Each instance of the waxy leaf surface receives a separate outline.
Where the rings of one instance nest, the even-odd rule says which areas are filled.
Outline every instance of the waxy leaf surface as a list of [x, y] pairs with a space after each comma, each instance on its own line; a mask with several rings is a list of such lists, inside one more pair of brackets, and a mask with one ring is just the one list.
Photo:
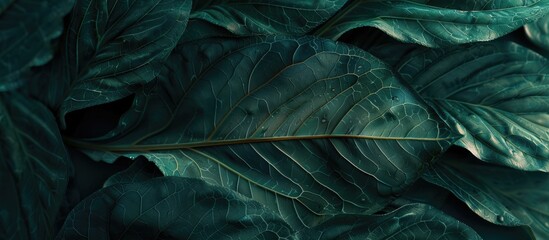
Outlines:
[[51, 84], [56, 86], [63, 84], [67, 85], [65, 91], [65, 98], [60, 108], [60, 120], [64, 125], [64, 115], [72, 111], [114, 101], [130, 95], [140, 87], [155, 78], [158, 74], [163, 62], [175, 46], [184, 31], [189, 15], [191, 4], [191, 0], [160, 0], [156, 1], [126, 0], [113, 1], [103, 0], [78, 0], [73, 10], [69, 27], [64, 36], [64, 46], [61, 64], [65, 72], [61, 83], [57, 82]]
[[368, 26], [377, 28], [401, 41], [420, 44], [425, 46], [436, 47], [465, 43], [491, 40], [504, 35], [516, 29], [549, 13], [549, 1], [543, 0], [529, 0], [525, 1], [505, 0], [499, 1], [483, 0], [453, 1], [439, 0], [435, 1], [415, 0], [398, 0], [394, 1], [384, 0], [353, 0], [322, 26], [314, 32], [314, 34], [334, 39], [338, 39], [344, 33], [355, 28]]
[[[464, 202], [475, 213], [491, 223], [507, 226], [516, 226], [524, 224], [511, 213], [509, 209], [498, 199], [497, 192], [493, 189], [482, 186], [482, 183], [475, 179], [473, 176], [477, 174], [488, 174], [484, 172], [480, 173], [476, 172], [474, 173], [460, 172], [446, 164], [440, 163], [426, 171], [422, 178], [432, 183], [445, 188], [452, 192], [455, 196]], [[448, 156], [444, 155], [443, 159]]]
[[90, 139], [86, 142], [75, 140], [72, 144], [95, 151], [95, 158], [105, 158], [102, 151], [132, 157], [143, 155], [155, 163], [165, 175], [196, 177], [237, 191], [277, 210], [293, 224], [308, 226], [316, 224], [320, 217], [341, 213], [372, 213], [377, 211], [418, 178], [425, 167], [457, 138], [418, 97], [398, 80], [380, 60], [357, 48], [327, 40], [308, 37], [260, 37], [247, 39], [210, 39], [182, 46], [174, 51], [168, 61], [168, 71], [159, 78], [157, 89], [150, 94], [136, 97], [133, 108], [121, 119], [119, 127], [102, 138]]
[[447, 189], [454, 193], [459, 199], [463, 201], [476, 213], [483, 218], [494, 223], [504, 225], [513, 225], [524, 224], [530, 226], [537, 239], [549, 239], [549, 193], [545, 190], [549, 188], [549, 174], [544, 172], [528, 172], [490, 165], [482, 165], [475, 163], [476, 159], [471, 156], [460, 157], [444, 155], [434, 168], [427, 171], [423, 178], [431, 182]]
[[[465, 148], [482, 160], [524, 170], [549, 172], [549, 60], [531, 50], [510, 42], [494, 42], [440, 49], [432, 49], [420, 48], [410, 51], [395, 62], [395, 68], [437, 112], [449, 125], [466, 136], [454, 143]], [[381, 48], [372, 52], [381, 59], [392, 58], [392, 52]]]
[[240, 0], [215, 0], [211, 1], [194, 1], [191, 19], [198, 19], [203, 20], [223, 28], [238, 36], [265, 35], [265, 34], [298, 35], [302, 35], [310, 31], [327, 20], [345, 4], [348, 0], [324, 0], [304, 1], [286, 0], [262, 1]]
[[336, 216], [306, 233], [306, 237], [302, 239], [310, 239], [325, 240], [342, 239], [357, 240], [361, 239], [376, 240], [420, 239], [425, 240], [438, 240], [443, 239], [447, 240], [462, 239], [482, 239], [473, 229], [430, 205], [416, 203], [403, 206], [391, 212], [381, 215], [342, 215]]
[[[541, 18], [534, 22], [525, 25], [525, 31], [529, 39], [544, 50], [546, 54], [549, 54], [549, 18], [549, 14], [542, 18]], [[544, 56], [549, 58], [549, 55]]]

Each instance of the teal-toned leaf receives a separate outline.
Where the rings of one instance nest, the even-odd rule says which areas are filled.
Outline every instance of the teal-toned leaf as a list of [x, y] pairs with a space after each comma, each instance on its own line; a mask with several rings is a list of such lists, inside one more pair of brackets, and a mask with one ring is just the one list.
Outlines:
[[32, 67], [42, 65], [51, 60], [53, 53], [53, 48], [51, 41], [60, 36], [63, 31], [63, 17], [71, 10], [74, 0], [0, 0], [0, 91], [5, 91], [13, 89], [23, 84], [23, 80], [26, 79], [25, 73]]
[[[529, 39], [534, 43], [546, 51], [547, 54], [549, 54], [549, 14], [544, 17], [534, 22], [525, 25], [525, 31]], [[549, 55], [546, 55], [546, 57], [549, 57]]]
[[[64, 127], [64, 117], [68, 112], [117, 100], [130, 95], [144, 84], [154, 79], [158, 74], [163, 62], [174, 47], [184, 31], [189, 15], [191, 4], [191, 0], [161, 0], [157, 1], [125, 0], [114, 1], [102, 0], [79, 0], [74, 8], [68, 30], [65, 36], [64, 58], [61, 64], [66, 68], [65, 81], [70, 83], [65, 92], [66, 97], [60, 108], [60, 120]], [[51, 84], [56, 86], [60, 83], [55, 82]]]
[[[436, 208], [441, 209], [447, 202], [449, 197], [451, 197], [451, 193], [447, 190], [434, 184], [428, 182], [421, 178], [420, 178], [406, 191], [391, 203], [391, 205], [402, 206], [406, 204], [412, 203], [422, 203], [427, 204]], [[399, 204], [404, 202], [405, 204]]]
[[263, 35], [268, 34], [295, 35], [302, 35], [310, 31], [327, 20], [341, 8], [348, 0], [321, 0], [309, 1], [279, 0], [264, 2], [260, 1], [240, 0], [215, 0], [213, 1], [196, 1], [193, 5], [193, 11], [191, 15], [191, 19], [200, 19], [221, 27], [239, 36]]
[[113, 175], [106, 180], [103, 186], [108, 187], [117, 184], [121, 184], [138, 182], [147, 180], [156, 177], [161, 177], [162, 173], [159, 170], [154, 163], [150, 162], [144, 157], [139, 157], [135, 159], [133, 164], [125, 170], [124, 170]]
[[[424, 178], [451, 191], [481, 217], [489, 221], [500, 224], [512, 222], [517, 223], [516, 218], [522, 224], [530, 225], [537, 239], [549, 239], [549, 233], [549, 185], [549, 174], [542, 172], [526, 172], [498, 166], [477, 164], [474, 156], [459, 157], [445, 154], [432, 170], [428, 171]], [[498, 215], [494, 220], [492, 211]]]
[[[456, 197], [448, 190], [439, 186], [426, 181], [420, 178], [412, 187], [380, 212], [381, 213], [386, 213], [405, 205], [416, 203], [426, 204], [432, 206], [468, 226], [480, 235], [482, 239], [489, 240], [513, 240], [517, 239], [526, 240], [534, 240], [536, 239], [530, 227], [523, 224], [519, 226], [512, 226], [497, 224], [487, 221], [479, 216], [469, 208], [469, 206]], [[442, 158], [449, 154], [470, 154], [467, 150], [457, 147], [453, 147], [446, 151]]]
[[482, 239], [473, 229], [448, 215], [428, 205], [415, 203], [403, 206], [393, 211], [386, 214], [369, 216], [365, 215], [342, 215], [336, 216], [313, 229], [309, 232], [305, 232], [305, 236], [301, 239], [323, 239], [327, 240], [338, 239], [363, 239], [376, 240], [387, 239], [391, 240], [408, 239], [436, 240], [443, 239], [449, 240], [460, 239]]
[[398, 80], [380, 60], [361, 50], [328, 40], [309, 37], [260, 37], [245, 39], [209, 39], [181, 46], [174, 51], [168, 60], [167, 71], [159, 80], [158, 88], [150, 94], [136, 97], [133, 108], [120, 121], [120, 127], [101, 138], [86, 141], [71, 141], [73, 145], [93, 151], [95, 159], [112, 160], [121, 155], [132, 157], [143, 155], [156, 164], [163, 174], [198, 178], [235, 190], [276, 210], [289, 222], [298, 226], [312, 226], [325, 216], [341, 213], [373, 213], [380, 209], [419, 177], [423, 169], [457, 138], [418, 97]]
[[198, 19], [190, 19], [187, 26], [186, 30], [178, 43], [179, 44], [185, 44], [188, 42], [192, 42], [197, 40], [210, 38], [213, 37], [221, 37], [225, 38], [234, 37], [239, 37], [222, 27], [213, 24], [209, 22]]
[[378, 28], [400, 41], [415, 43], [431, 47], [438, 47], [471, 42], [488, 41], [504, 35], [516, 29], [549, 13], [549, 1], [543, 0], [529, 0], [525, 1], [505, 0], [499, 1], [483, 0], [451, 1], [439, 0], [435, 1], [415, 0], [411, 1], [405, 0], [390, 1], [386, 0], [351, 0], [349, 4], [340, 10], [335, 16], [314, 32], [315, 35], [336, 39], [346, 32], [355, 28], [368, 26]]
[[0, 138], [0, 188], [2, 192], [0, 199], [0, 239], [47, 239], [55, 236], [53, 230], [57, 214], [64, 197], [70, 172], [70, 163], [53, 115], [48, 109], [38, 102], [24, 98], [17, 94], [0, 95]]
[[[493, 189], [482, 187], [482, 183], [476, 180], [471, 176], [477, 174], [487, 174], [476, 172], [472, 173], [468, 172], [461, 172], [457, 171], [450, 166], [440, 163], [442, 164], [435, 164], [435, 167], [431, 168], [424, 173], [423, 178], [424, 179], [432, 183], [447, 189], [453, 193], [458, 198], [465, 203], [466, 203], [469, 208], [479, 216], [488, 221], [495, 224], [507, 226], [516, 226], [524, 224], [509, 211], [503, 203], [499, 201], [497, 194]], [[442, 158], [452, 157], [453, 156], [445, 154]]]
[[[519, 169], [535, 171], [549, 171], [549, 60], [526, 48], [510, 42], [493, 42], [442, 49], [434, 49], [418, 48], [405, 54], [395, 66], [397, 70], [436, 111], [449, 125], [464, 135], [456, 144], [467, 149], [483, 161], [504, 165]], [[373, 53], [383, 59], [387, 56], [393, 56], [389, 50], [382, 50]]]
[[65, 91], [69, 89], [70, 83], [67, 81], [62, 81], [59, 74], [65, 72], [65, 65], [59, 60], [59, 54], [57, 54], [52, 61], [42, 66], [33, 68], [27, 75], [29, 83], [20, 88], [19, 91], [24, 95], [38, 100], [49, 108], [58, 110], [66, 95]]
[[102, 189], [90, 196], [74, 208], [59, 233], [56, 239], [195, 239], [199, 240], [214, 239], [293, 239], [293, 231], [289, 225], [271, 211], [255, 201], [249, 200], [230, 190], [210, 185], [201, 180], [176, 177], [162, 177], [140, 182], [113, 185]]

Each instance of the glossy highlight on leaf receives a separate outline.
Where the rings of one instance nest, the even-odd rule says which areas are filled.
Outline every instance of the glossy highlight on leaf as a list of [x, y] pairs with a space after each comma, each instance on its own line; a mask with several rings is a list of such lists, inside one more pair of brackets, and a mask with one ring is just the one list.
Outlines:
[[65, 89], [66, 96], [60, 108], [60, 121], [64, 125], [64, 116], [72, 111], [114, 101], [130, 95], [142, 86], [155, 78], [159, 73], [162, 63], [172, 50], [184, 31], [190, 12], [191, 0], [159, 0], [155, 1], [125, 0], [114, 1], [102, 0], [79, 0], [74, 7], [69, 28], [64, 37], [63, 57], [61, 63], [65, 72], [59, 80], [68, 82], [68, 89]]
[[[474, 211], [486, 220], [500, 224], [518, 223], [528, 225], [533, 231], [537, 239], [545, 239], [549, 238], [549, 197], [549, 193], [545, 190], [549, 188], [549, 174], [544, 172], [526, 172], [508, 168], [483, 165], [475, 163], [475, 158], [471, 156], [461, 157], [446, 155], [434, 166], [436, 167], [428, 171], [423, 178], [453, 192]], [[459, 192], [470, 192], [471, 187], [477, 190], [471, 195], [464, 195]], [[498, 213], [497, 217], [493, 219], [492, 212]]]
[[88, 197], [72, 210], [56, 239], [198, 239], [294, 239], [291, 227], [270, 210], [259, 204], [227, 189], [210, 185], [201, 180], [177, 177], [161, 177], [134, 183], [117, 184], [104, 188]]
[[[495, 42], [471, 45], [467, 45], [443, 49], [432, 49], [418, 48], [401, 57], [394, 67], [436, 111], [448, 124], [465, 136], [454, 144], [465, 148], [483, 161], [504, 165], [519, 169], [533, 171], [549, 171], [549, 60], [531, 50], [510, 42]], [[384, 60], [386, 55], [391, 59], [394, 55], [389, 51], [380, 48], [373, 53]]]
[[208, 22], [226, 29], [232, 33], [239, 36], [246, 36], [272, 34], [291, 35], [303, 35], [327, 20], [345, 4], [348, 0], [322, 0], [306, 1], [284, 0], [267, 1], [233, 0], [215, 0], [211, 1], [194, 1], [191, 19], [199, 19]]
[[381, 0], [351, 0], [342, 10], [313, 33], [320, 36], [337, 39], [346, 32], [356, 28], [369, 26], [378, 28], [393, 37], [404, 42], [415, 43], [431, 47], [438, 47], [466, 43], [492, 40], [516, 29], [549, 13], [549, 1], [543, 0], [531, 0], [523, 1], [507, 0], [497, 1], [485, 0], [451, 1], [397, 0], [393, 1]]
[[0, 239], [45, 239], [52, 238], [55, 234], [54, 225], [61, 203], [64, 198], [69, 176], [70, 163], [53, 115], [48, 109], [38, 102], [24, 97], [16, 93], [5, 93], [0, 96], [0, 165], [0, 187], [2, 194], [0, 201]]
[[451, 239], [522, 240], [549, 239], [549, 103], [549, 52], [545, 44], [549, 0], [220, 0], [0, 0], [0, 239], [277, 239], [322, 240], [351, 239]]
[[165, 175], [204, 178], [207, 182], [230, 188], [276, 209], [283, 216], [288, 216], [290, 223], [305, 226], [315, 225], [322, 217], [340, 213], [372, 213], [379, 210], [392, 199], [394, 194], [402, 191], [416, 180], [427, 166], [458, 137], [445, 126], [423, 102], [396, 78], [380, 60], [361, 50], [327, 40], [308, 37], [258, 37], [246, 39], [209, 39], [178, 47], [168, 59], [167, 72], [159, 77], [158, 88], [150, 95], [136, 96], [134, 107], [121, 120], [120, 127], [103, 137], [87, 141], [75, 140], [71, 144], [89, 150], [95, 159], [111, 161], [120, 155], [132, 157], [142, 155], [154, 162]]
[[52, 41], [63, 33], [63, 18], [70, 10], [75, 0], [0, 0], [0, 92], [11, 90], [23, 85], [29, 71], [31, 67], [40, 66], [50, 61], [53, 55], [53, 46]]
[[482, 239], [473, 229], [438, 210], [428, 205], [415, 203], [403, 206], [391, 212], [381, 215], [373, 215], [369, 216], [361, 215], [339, 215], [325, 222], [309, 232], [305, 232], [303, 239], [314, 239], [323, 240], [342, 239], [357, 240], [361, 239], [376, 240], [389, 239], [393, 240], [404, 239], [411, 239], [434, 240], [445, 239], [449, 240], [458, 239]]
[[[428, 170], [423, 174], [422, 178], [432, 183], [445, 188], [452, 192], [454, 195], [467, 204], [470, 209], [483, 218], [488, 221], [495, 224], [509, 226], [517, 226], [525, 224], [512, 214], [508, 208], [498, 199], [497, 192], [490, 188], [482, 187], [482, 183], [478, 181], [474, 178], [475, 173], [460, 172], [447, 164], [443, 163], [437, 163], [434, 167]], [[456, 156], [445, 154], [442, 161], [447, 160], [446, 158], [456, 158]]]
[[[549, 54], [549, 15], [548, 13], [545, 17], [541, 18], [534, 22], [525, 25], [525, 30], [526, 34], [531, 41], [546, 51], [547, 54]], [[549, 57], [549, 55], [545, 55], [545, 57]]]

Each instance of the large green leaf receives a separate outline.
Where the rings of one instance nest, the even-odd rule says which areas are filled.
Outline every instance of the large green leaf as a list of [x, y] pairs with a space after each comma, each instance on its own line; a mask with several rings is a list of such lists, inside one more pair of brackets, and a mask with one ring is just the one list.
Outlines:
[[[528, 37], [531, 41], [546, 51], [545, 53], [549, 54], [549, 14], [544, 17], [532, 23], [525, 25], [525, 30]], [[549, 57], [549, 55], [546, 55], [546, 57]]]
[[322, 26], [314, 32], [314, 34], [334, 39], [338, 39], [344, 33], [355, 28], [368, 26], [378, 28], [400, 41], [415, 43], [432, 47], [491, 40], [504, 35], [520, 27], [549, 13], [549, 1], [543, 0], [529, 0], [525, 1], [505, 0], [500, 1], [484, 0], [453, 1], [439, 0], [435, 1], [417, 0], [352, 0], [342, 10]]
[[317, 240], [347, 239], [351, 240], [355, 239], [382, 240], [417, 239], [427, 240], [431, 239], [436, 240], [443, 239], [447, 240], [462, 239], [482, 239], [473, 229], [440, 211], [435, 208], [428, 205], [415, 203], [403, 206], [391, 212], [381, 215], [374, 215], [370, 216], [362, 215], [342, 215], [336, 216], [320, 225], [308, 232], [305, 232], [303, 239], [319, 239]]
[[245, 36], [271, 34], [280, 34], [303, 35], [324, 22], [340, 9], [348, 0], [324, 0], [306, 1], [284, 0], [276, 0], [267, 2], [252, 0], [211, 0], [209, 1], [195, 1], [191, 18], [203, 20], [226, 29], [234, 34], [241, 36]]
[[90, 196], [74, 208], [59, 233], [56, 239], [201, 239], [293, 239], [293, 229], [278, 216], [257, 202], [247, 199], [228, 189], [209, 185], [202, 180], [177, 177], [160, 177], [140, 182], [113, 185], [102, 189]]
[[[426, 171], [423, 176], [423, 179], [447, 189], [453, 193], [458, 198], [467, 204], [470, 209], [478, 215], [488, 221], [495, 224], [507, 226], [516, 226], [524, 224], [511, 213], [503, 203], [499, 201], [497, 194], [495, 190], [482, 186], [482, 184], [471, 176], [479, 173], [463, 172], [456, 171], [453, 167], [440, 163]], [[456, 156], [445, 154], [442, 159]], [[486, 174], [484, 171], [482, 174]]]
[[2, 192], [0, 199], [0, 239], [47, 239], [54, 236], [53, 230], [57, 214], [64, 197], [69, 175], [70, 163], [55, 121], [54, 117], [50, 111], [40, 103], [32, 100], [26, 99], [16, 94], [0, 95], [0, 148], [0, 188]]
[[184, 30], [188, 19], [191, 6], [191, 0], [160, 0], [156, 1], [128, 0], [111, 1], [105, 0], [78, 0], [74, 8], [68, 30], [65, 35], [65, 47], [63, 51], [61, 64], [66, 73], [63, 79], [57, 79], [50, 84], [52, 88], [64, 84], [68, 85], [64, 92], [65, 98], [60, 108], [60, 118], [63, 126], [65, 114], [72, 111], [113, 101], [130, 95], [142, 85], [154, 79], [158, 74], [163, 62], [176, 44]]
[[[442, 49], [434, 49], [418, 48], [403, 55], [394, 66], [404, 79], [411, 84], [450, 126], [466, 136], [455, 143], [465, 148], [484, 161], [505, 165], [519, 169], [538, 171], [549, 171], [549, 60], [526, 48], [510, 42], [493, 42]], [[388, 55], [390, 59], [394, 55], [387, 46], [373, 52], [383, 59]]]
[[480, 216], [489, 221], [494, 223], [508, 225], [525, 224], [531, 227], [537, 239], [549, 239], [549, 191], [549, 174], [542, 172], [525, 172], [503, 167], [475, 163], [475, 156], [463, 156], [446, 155], [423, 177], [427, 180], [450, 190]]
[[63, 17], [69, 12], [75, 0], [0, 0], [0, 27], [1, 31], [0, 38], [0, 91], [5, 91], [20, 86], [25, 78], [24, 74], [30, 67], [43, 65], [52, 58], [53, 47], [51, 45], [51, 41], [61, 35], [63, 28]]
[[[343, 213], [372, 213], [380, 209], [392, 199], [394, 194], [402, 191], [416, 180], [427, 165], [451, 144], [456, 137], [418, 97], [404, 86], [382, 62], [362, 50], [328, 40], [305, 37], [260, 37], [247, 39], [209, 39], [176, 48], [168, 61], [168, 71], [160, 78], [158, 87], [152, 94], [137, 96], [132, 110], [121, 119], [119, 128], [101, 138], [88, 140], [91, 142], [71, 141], [76, 146], [96, 151], [94, 158], [115, 159], [118, 154], [132, 157], [143, 155], [155, 163], [165, 175], [196, 177], [237, 191], [275, 209], [292, 224], [299, 226], [313, 226], [322, 216]], [[103, 151], [109, 152], [115, 156], [106, 156]]]

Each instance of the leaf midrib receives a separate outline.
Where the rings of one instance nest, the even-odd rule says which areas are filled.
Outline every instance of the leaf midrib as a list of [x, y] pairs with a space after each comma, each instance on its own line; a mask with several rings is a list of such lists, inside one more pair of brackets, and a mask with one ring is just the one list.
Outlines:
[[453, 137], [441, 138], [398, 137], [370, 136], [362, 135], [328, 134], [323, 135], [312, 135], [290, 136], [276, 136], [256, 138], [234, 139], [190, 142], [184, 143], [162, 144], [145, 144], [141, 145], [125, 144], [106, 144], [89, 142], [65, 136], [63, 137], [66, 144], [76, 147], [86, 149], [114, 152], [143, 152], [168, 150], [189, 149], [230, 145], [243, 144], [263, 143], [270, 142], [293, 141], [326, 139], [330, 140], [347, 139], [379, 140], [386, 141], [452, 141]]

